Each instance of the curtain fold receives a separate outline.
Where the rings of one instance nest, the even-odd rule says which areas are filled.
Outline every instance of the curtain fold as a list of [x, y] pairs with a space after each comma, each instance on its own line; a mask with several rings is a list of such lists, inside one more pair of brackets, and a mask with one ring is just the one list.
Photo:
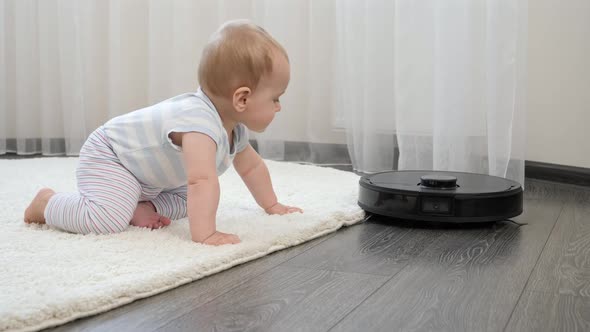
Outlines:
[[248, 18], [267, 29], [289, 52], [292, 70], [291, 84], [282, 100], [283, 110], [265, 133], [253, 135], [264, 158], [320, 163], [351, 163], [358, 172], [373, 172], [397, 169], [429, 169], [477, 172], [524, 180], [524, 79], [526, 39], [526, 0], [505, 1], [495, 0], [478, 1], [344, 0], [243, 0], [127, 0], [0, 0], [0, 154], [8, 152], [76, 155], [89, 133], [110, 118], [197, 88], [197, 68], [202, 48], [213, 31], [228, 19]]

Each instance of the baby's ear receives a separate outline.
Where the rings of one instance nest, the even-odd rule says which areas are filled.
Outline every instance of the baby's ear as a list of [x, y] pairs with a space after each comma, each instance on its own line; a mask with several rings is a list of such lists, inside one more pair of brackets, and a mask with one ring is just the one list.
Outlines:
[[250, 97], [252, 92], [251, 92], [250, 88], [246, 87], [241, 87], [237, 89], [236, 89], [233, 95], [233, 105], [236, 111], [238, 112], [242, 112], [246, 110], [247, 108], [247, 101], [249, 97]]

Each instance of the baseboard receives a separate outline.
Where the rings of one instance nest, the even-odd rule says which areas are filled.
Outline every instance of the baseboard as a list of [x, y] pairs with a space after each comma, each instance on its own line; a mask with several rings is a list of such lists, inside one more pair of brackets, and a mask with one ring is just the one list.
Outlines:
[[[17, 146], [17, 139], [13, 138], [6, 138], [6, 150], [8, 153], [12, 153], [18, 150], [25, 151], [38, 151], [39, 153], [43, 150], [53, 155], [65, 155], [66, 147], [65, 138], [49, 138], [45, 139], [37, 138], [31, 138], [23, 139], [19, 140]], [[32, 152], [31, 154], [34, 155], [38, 153]]]
[[590, 186], [590, 168], [585, 168], [547, 163], [532, 161], [525, 161], [525, 177], [533, 179], [538, 179], [556, 182], [580, 185], [583, 186]]
[[[353, 165], [350, 158], [346, 144], [317, 143], [307, 142], [285, 141], [284, 144], [284, 161], [304, 161], [316, 164], [327, 165]], [[256, 140], [250, 140], [250, 143], [257, 152], [258, 150], [258, 144]]]

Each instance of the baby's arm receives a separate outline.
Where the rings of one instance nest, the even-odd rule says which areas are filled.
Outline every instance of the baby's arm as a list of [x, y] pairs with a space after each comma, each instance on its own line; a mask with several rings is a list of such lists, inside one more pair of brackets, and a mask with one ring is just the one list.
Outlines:
[[203, 134], [194, 132], [181, 134], [181, 141], [187, 179], [187, 211], [189, 222], [192, 241], [208, 244], [217, 245], [240, 242], [237, 236], [216, 231], [216, 227], [215, 222], [220, 193], [218, 178], [216, 171], [216, 144], [211, 138]]
[[268, 214], [283, 214], [295, 212], [304, 212], [296, 207], [286, 206], [278, 202], [276, 195], [273, 189], [269, 171], [261, 157], [258, 154], [249, 144], [244, 150], [237, 154], [234, 160], [234, 167], [252, 194], [259, 206], [263, 208]]

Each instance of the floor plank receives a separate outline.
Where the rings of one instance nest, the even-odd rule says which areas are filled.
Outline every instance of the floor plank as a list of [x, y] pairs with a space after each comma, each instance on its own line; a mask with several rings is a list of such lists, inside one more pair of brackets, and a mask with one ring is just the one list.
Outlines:
[[525, 294], [519, 303], [509, 323], [507, 330], [516, 331], [536, 331], [539, 327], [553, 326], [558, 330], [590, 330], [590, 201], [579, 200], [584, 195], [577, 195], [573, 201], [567, 203], [532, 274], [525, 290]]
[[391, 279], [371, 297], [334, 327], [334, 331], [356, 331], [360, 330], [383, 331], [399, 330], [410, 331], [432, 330], [441, 331], [498, 331], [504, 328], [561, 210], [562, 203], [551, 200], [527, 200], [525, 213], [517, 221], [530, 223], [520, 228], [514, 224], [502, 223], [487, 229], [447, 230], [405, 268]]
[[315, 270], [280, 266], [235, 288], [210, 302], [206, 303], [177, 319], [161, 327], [160, 331], [325, 331], [337, 322], [385, 282], [387, 277], [319, 270]]
[[537, 267], [532, 274], [528, 290], [554, 292], [567, 295], [590, 297], [590, 205], [586, 206], [575, 204], [566, 204], [553, 232], [541, 256]]
[[72, 331], [149, 331], [174, 320], [178, 317], [190, 311], [199, 305], [210, 301], [235, 287], [258, 277], [281, 263], [294, 257], [310, 249], [333, 236], [333, 233], [304, 244], [274, 253], [268, 256], [234, 267], [230, 269], [196, 281], [146, 299], [139, 300], [125, 306], [117, 308], [102, 314], [85, 318], [48, 330], [53, 332]]
[[571, 184], [565, 184], [543, 180], [531, 179], [527, 179], [525, 185], [525, 198], [530, 200], [533, 199], [549, 199], [563, 202], [570, 201], [588, 201], [590, 194], [590, 187], [584, 186], [579, 186]]
[[515, 311], [505, 331], [525, 332], [528, 331], [561, 331], [565, 332], [586, 331], [590, 331], [590, 298], [549, 292], [525, 291], [521, 298]]
[[425, 249], [434, 240], [441, 235], [440, 231], [433, 229], [417, 229], [398, 227], [381, 223], [368, 222], [339, 232], [338, 236], [325, 241], [319, 245], [282, 265], [357, 273], [364, 273], [387, 276], [391, 276], [398, 272], [414, 257]]

